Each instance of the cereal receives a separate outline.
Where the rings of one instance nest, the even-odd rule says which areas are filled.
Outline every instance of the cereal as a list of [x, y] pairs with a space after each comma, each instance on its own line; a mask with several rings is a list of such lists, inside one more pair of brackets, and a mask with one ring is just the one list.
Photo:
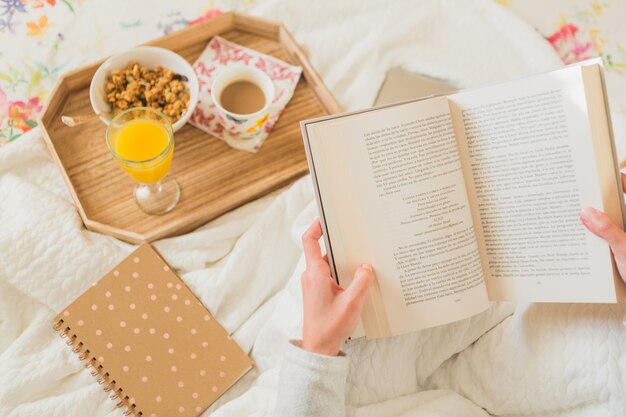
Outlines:
[[186, 84], [187, 78], [158, 65], [153, 71], [136, 62], [132, 62], [125, 70], [113, 70], [106, 80], [105, 88], [107, 102], [111, 103], [113, 115], [132, 107], [149, 107], [159, 110], [168, 118], [171, 123], [175, 123], [185, 112], [189, 105], [190, 95]]

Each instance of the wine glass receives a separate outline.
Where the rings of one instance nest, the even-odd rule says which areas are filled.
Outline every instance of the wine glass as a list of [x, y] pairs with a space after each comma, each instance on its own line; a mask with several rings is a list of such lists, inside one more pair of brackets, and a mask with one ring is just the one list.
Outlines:
[[106, 139], [108, 147], [114, 159], [126, 173], [138, 183], [134, 190], [134, 197], [139, 208], [146, 213], [155, 215], [168, 213], [176, 206], [180, 197], [180, 188], [177, 182], [172, 178], [162, 180], [170, 170], [174, 147], [174, 138], [171, 123], [160, 111], [146, 107], [135, 107], [124, 111], [116, 115], [109, 124], [106, 133]]

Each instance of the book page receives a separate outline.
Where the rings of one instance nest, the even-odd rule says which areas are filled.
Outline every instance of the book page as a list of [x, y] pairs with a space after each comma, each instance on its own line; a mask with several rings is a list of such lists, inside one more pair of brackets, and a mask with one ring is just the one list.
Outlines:
[[306, 125], [312, 159], [334, 266], [341, 285], [347, 286], [356, 267], [365, 261], [373, 265], [377, 275], [377, 287], [372, 292], [374, 298], [381, 297], [366, 305], [363, 320], [367, 338], [400, 334], [464, 318], [486, 309], [487, 301], [481, 265], [446, 97], [417, 101], [321, 121]]
[[488, 267], [486, 279], [490, 299], [520, 301], [615, 302], [615, 294], [609, 248], [607, 244], [587, 231], [577, 216], [584, 206], [603, 207], [589, 122], [585, 92], [580, 67], [569, 67], [558, 71], [490, 87], [459, 93], [449, 97], [462, 160], [484, 264]]

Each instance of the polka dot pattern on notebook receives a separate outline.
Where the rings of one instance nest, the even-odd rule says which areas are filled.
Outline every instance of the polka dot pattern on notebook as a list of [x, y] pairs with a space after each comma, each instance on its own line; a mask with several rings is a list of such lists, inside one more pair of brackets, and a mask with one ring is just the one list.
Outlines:
[[[173, 415], [195, 416], [210, 405], [235, 379], [227, 380], [226, 375], [241, 376], [251, 363], [192, 293], [148, 245], [140, 248], [59, 315], [65, 321], [76, 328], [78, 339], [89, 347], [90, 355], [127, 395], [133, 396], [127, 401], [145, 416], [164, 417]], [[233, 351], [240, 355], [239, 364], [225, 360]]]

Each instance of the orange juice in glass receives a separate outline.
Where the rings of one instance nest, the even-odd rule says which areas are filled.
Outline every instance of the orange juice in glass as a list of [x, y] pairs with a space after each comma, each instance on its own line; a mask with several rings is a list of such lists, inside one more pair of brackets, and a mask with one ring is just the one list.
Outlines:
[[165, 116], [155, 109], [140, 107], [126, 110], [115, 116], [111, 121], [107, 129], [106, 138], [109, 149], [115, 160], [126, 173], [138, 183], [134, 192], [135, 199], [140, 209], [149, 214], [163, 214], [173, 210], [180, 197], [180, 189], [175, 179], [162, 180], [170, 170], [174, 147], [173, 131], [171, 125]]

